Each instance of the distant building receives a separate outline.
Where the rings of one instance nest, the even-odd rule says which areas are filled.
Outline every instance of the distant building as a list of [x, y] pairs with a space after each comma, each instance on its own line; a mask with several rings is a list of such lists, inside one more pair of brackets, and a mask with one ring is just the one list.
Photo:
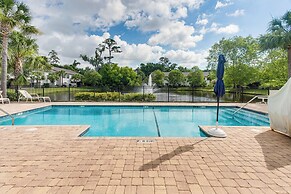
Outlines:
[[[44, 80], [41, 80], [40, 83], [41, 85], [46, 84], [48, 84], [52, 86], [67, 86], [71, 85], [74, 86], [77, 84], [71, 81], [73, 75], [78, 74], [77, 72], [68, 69], [57, 67], [52, 67], [52, 69], [47, 72], [44, 72]], [[63, 77], [61, 75], [58, 80], [57, 80], [53, 83], [49, 82], [51, 81], [47, 78], [50, 73], [56, 73], [62, 71], [66, 72], [65, 73]]]

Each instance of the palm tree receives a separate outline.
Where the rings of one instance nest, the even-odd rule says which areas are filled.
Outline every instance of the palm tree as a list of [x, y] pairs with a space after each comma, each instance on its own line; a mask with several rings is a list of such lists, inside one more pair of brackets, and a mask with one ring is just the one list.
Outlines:
[[39, 81], [44, 80], [45, 79], [44, 74], [43, 72], [39, 71], [33, 71], [35, 72], [31, 72], [30, 77], [30, 78], [33, 82], [33, 84], [36, 79], [36, 85], [39, 86]]
[[81, 63], [76, 60], [75, 59], [71, 65], [70, 65], [72, 68], [72, 70], [77, 70], [77, 66], [81, 64]]
[[33, 56], [29, 58], [25, 61], [25, 65], [26, 69], [31, 70], [37, 71], [41, 71], [43, 72], [49, 70], [51, 70], [52, 67], [48, 60], [46, 56], [42, 56], [36, 55], [38, 56]]
[[281, 18], [275, 18], [269, 23], [268, 32], [266, 35], [262, 35], [259, 40], [263, 50], [269, 49], [280, 48], [287, 49], [288, 55], [288, 78], [290, 78], [291, 76], [291, 11], [287, 11]]
[[24, 34], [19, 32], [14, 31], [10, 36], [9, 49], [9, 53], [11, 57], [10, 57], [14, 67], [14, 75], [16, 79], [21, 75], [23, 74], [23, 62], [26, 58], [31, 57], [37, 54], [38, 46], [36, 43], [36, 40], [29, 37], [24, 36]]
[[63, 78], [68, 74], [63, 70], [58, 71], [57, 73], [61, 78], [61, 86], [63, 86]]
[[7, 96], [7, 68], [8, 46], [8, 42], [10, 33], [16, 28], [22, 29], [23, 30], [27, 30], [34, 31], [35, 29], [34, 27], [27, 25], [30, 23], [31, 19], [30, 13], [28, 8], [24, 3], [20, 3], [15, 0], [1, 0], [0, 3], [0, 20], [1, 28], [0, 33], [2, 37], [2, 62], [1, 87], [3, 96]]
[[47, 77], [47, 78], [51, 83], [52, 84], [54, 85], [56, 80], [58, 80], [60, 76], [56, 73], [49, 73]]

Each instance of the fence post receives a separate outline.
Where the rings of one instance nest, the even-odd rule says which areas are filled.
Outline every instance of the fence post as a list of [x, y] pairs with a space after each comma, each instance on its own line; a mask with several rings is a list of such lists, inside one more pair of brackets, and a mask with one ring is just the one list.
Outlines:
[[241, 86], [241, 103], [243, 103], [244, 99], [244, 88], [245, 87]]
[[169, 96], [169, 85], [167, 86], [168, 88], [167, 87], [168, 90], [168, 103], [170, 101]]
[[121, 102], [121, 97], [120, 86], [118, 84], [118, 88], [119, 98], [119, 102]]
[[192, 104], [194, 101], [194, 85], [192, 88]]
[[43, 85], [42, 90], [43, 88], [42, 95], [45, 96], [45, 87]]
[[16, 87], [16, 91], [17, 101], [19, 98], [19, 92], [18, 89], [19, 91], [19, 86], [17, 84]]
[[145, 100], [144, 95], [145, 94], [144, 91], [144, 87], [146, 86], [142, 86], [143, 92], [143, 102]]
[[68, 86], [68, 100], [70, 103], [70, 83]]
[[[96, 94], [96, 90], [97, 90], [95, 85], [94, 87], [93, 85], [94, 98], [95, 100]], [[102, 88], [102, 90], [103, 90], [103, 89]]]

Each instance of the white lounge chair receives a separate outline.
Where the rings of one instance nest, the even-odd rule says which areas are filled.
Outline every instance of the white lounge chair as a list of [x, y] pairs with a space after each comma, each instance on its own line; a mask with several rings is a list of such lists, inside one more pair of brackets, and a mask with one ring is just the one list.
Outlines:
[[258, 98], [259, 99], [263, 101], [260, 103], [266, 103], [265, 99], [266, 100], [268, 100], [268, 97], [273, 95], [277, 93], [279, 90], [269, 90], [269, 95], [268, 96], [266, 95], [259, 95]]
[[51, 101], [50, 97], [46, 96], [43, 97], [38, 95], [39, 94], [31, 94], [26, 91], [27, 90], [18, 90], [19, 94], [20, 93], [18, 101], [19, 102], [23, 97], [26, 101], [26, 103], [29, 99], [32, 103], [33, 100], [37, 100], [39, 101], [43, 100], [43, 102], [46, 102], [47, 99], [50, 103]]
[[2, 91], [0, 91], [0, 100], [2, 103], [3, 105], [6, 101], [7, 102], [10, 104], [10, 99], [8, 98], [4, 98], [2, 95]]

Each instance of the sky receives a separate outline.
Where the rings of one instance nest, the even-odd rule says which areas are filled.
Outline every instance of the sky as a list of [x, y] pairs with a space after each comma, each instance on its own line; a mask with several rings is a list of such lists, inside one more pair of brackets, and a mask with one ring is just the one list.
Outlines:
[[79, 57], [81, 53], [92, 57], [96, 47], [107, 38], [113, 38], [121, 48], [122, 52], [115, 54], [112, 61], [122, 66], [129, 66], [136, 69], [141, 63], [158, 62], [160, 57], [167, 57], [173, 63], [190, 68], [196, 66], [204, 70], [207, 64], [206, 57], [211, 46], [223, 38], [229, 38], [235, 36], [251, 36], [256, 37], [265, 33], [269, 22], [274, 18], [280, 17], [291, 8], [291, 0], [177, 0], [72, 0], [23, 0], [29, 7], [33, 18], [32, 25], [36, 26], [42, 33], [37, 39], [40, 55], [47, 55], [51, 50], [55, 50], [58, 54], [62, 64], [71, 64], [75, 59], [81, 63], [81, 68], [89, 65]]

